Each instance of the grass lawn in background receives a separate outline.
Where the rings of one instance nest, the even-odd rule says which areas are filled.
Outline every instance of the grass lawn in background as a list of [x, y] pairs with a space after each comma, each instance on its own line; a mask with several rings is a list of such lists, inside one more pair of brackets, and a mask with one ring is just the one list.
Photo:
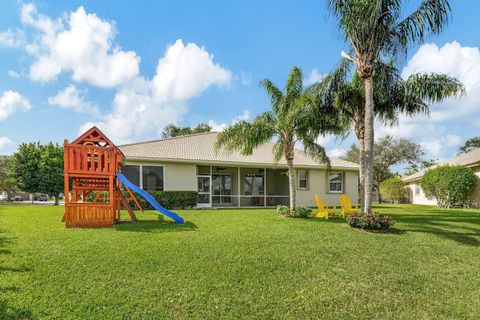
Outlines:
[[382, 205], [374, 209], [393, 216], [397, 223], [393, 232], [388, 234], [374, 233], [351, 229], [342, 219], [287, 219], [276, 214], [275, 210], [267, 209], [178, 211], [188, 222], [182, 226], [160, 221], [154, 212], [139, 213], [140, 222], [101, 229], [66, 229], [61, 221], [64, 207], [42, 206], [0, 206], [0, 319], [252, 319], [433, 319], [440, 318], [463, 319], [478, 319], [480, 312], [480, 210], [448, 210], [425, 206], [399, 205]]

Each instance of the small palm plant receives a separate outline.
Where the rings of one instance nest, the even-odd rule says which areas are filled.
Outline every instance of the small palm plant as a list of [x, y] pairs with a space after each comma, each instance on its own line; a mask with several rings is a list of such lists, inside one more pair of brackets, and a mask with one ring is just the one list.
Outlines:
[[228, 151], [240, 151], [242, 155], [251, 155], [254, 149], [267, 142], [274, 141], [273, 155], [274, 161], [278, 163], [282, 157], [286, 160], [288, 170], [290, 205], [290, 210], [294, 212], [296, 203], [294, 159], [295, 155], [295, 145], [300, 142], [303, 146], [303, 151], [319, 162], [330, 167], [330, 162], [323, 147], [316, 142], [319, 135], [324, 135], [330, 133], [339, 134], [343, 133], [346, 126], [346, 121], [338, 118], [331, 108], [318, 108], [318, 96], [314, 90], [304, 89], [302, 71], [297, 67], [293, 67], [288, 77], [284, 92], [283, 92], [269, 80], [265, 79], [259, 83], [265, 89], [271, 100], [272, 109], [259, 115], [250, 122], [243, 120], [229, 127], [218, 135], [216, 146], [217, 151], [221, 149]]

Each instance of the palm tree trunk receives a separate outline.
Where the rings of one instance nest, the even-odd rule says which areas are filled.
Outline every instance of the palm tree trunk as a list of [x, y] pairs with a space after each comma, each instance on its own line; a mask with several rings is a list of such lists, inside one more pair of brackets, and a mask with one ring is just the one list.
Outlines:
[[374, 130], [374, 106], [373, 93], [374, 85], [372, 76], [364, 77], [365, 95], [365, 155], [364, 178], [364, 212], [370, 214], [372, 213], [372, 198], [373, 176], [373, 160]]
[[59, 205], [59, 195], [55, 196], [55, 201], [54, 205]]
[[293, 159], [287, 159], [288, 172], [289, 182], [289, 195], [290, 209], [291, 211], [295, 210], [296, 202], [295, 178], [295, 171], [293, 165]]
[[359, 172], [359, 196], [360, 200], [361, 212], [365, 212], [365, 180], [365, 142], [363, 137], [359, 137], [359, 163], [360, 167]]

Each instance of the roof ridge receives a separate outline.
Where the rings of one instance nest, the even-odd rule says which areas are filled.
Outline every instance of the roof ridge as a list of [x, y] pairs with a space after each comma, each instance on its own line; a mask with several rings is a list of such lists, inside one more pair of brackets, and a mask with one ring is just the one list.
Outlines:
[[126, 144], [118, 145], [118, 147], [123, 147], [127, 146], [144, 144], [162, 141], [172, 140], [190, 137], [195, 136], [211, 134], [216, 134], [220, 132], [216, 131], [211, 131], [209, 132], [194, 133], [192, 134], [182, 135], [174, 137], [163, 138], [150, 140], [142, 141], [131, 143]]

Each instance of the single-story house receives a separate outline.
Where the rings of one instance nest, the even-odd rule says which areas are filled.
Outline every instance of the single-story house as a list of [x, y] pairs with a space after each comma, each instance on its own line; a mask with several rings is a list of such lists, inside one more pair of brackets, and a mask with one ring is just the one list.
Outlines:
[[[447, 161], [438, 164], [435, 166], [448, 165], [462, 165], [471, 168], [477, 176], [479, 180], [475, 189], [470, 197], [470, 205], [474, 207], [480, 207], [480, 149], [476, 149], [472, 151], [459, 156]], [[417, 173], [402, 178], [407, 184], [408, 195], [407, 196], [409, 203], [418, 204], [437, 205], [437, 199], [430, 199], [426, 198], [420, 185], [420, 181], [424, 173], [425, 172], [417, 172]]]
[[[211, 132], [136, 143], [118, 146], [126, 157], [126, 165], [121, 171], [132, 182], [149, 191], [176, 190], [199, 191], [199, 207], [267, 207], [289, 204], [289, 192], [286, 160], [281, 160], [278, 164], [274, 163], [272, 152], [273, 143], [266, 143], [255, 149], [252, 155], [245, 156], [237, 152], [229, 153], [221, 151], [216, 154], [214, 147], [218, 132]], [[318, 163], [301, 150], [296, 150], [294, 162], [297, 180], [295, 184], [298, 205], [315, 206], [314, 195], [318, 194], [322, 196], [326, 204], [338, 206], [340, 193], [349, 195], [354, 203], [358, 203], [358, 178], [359, 168], [357, 164], [332, 158], [330, 169]]]

